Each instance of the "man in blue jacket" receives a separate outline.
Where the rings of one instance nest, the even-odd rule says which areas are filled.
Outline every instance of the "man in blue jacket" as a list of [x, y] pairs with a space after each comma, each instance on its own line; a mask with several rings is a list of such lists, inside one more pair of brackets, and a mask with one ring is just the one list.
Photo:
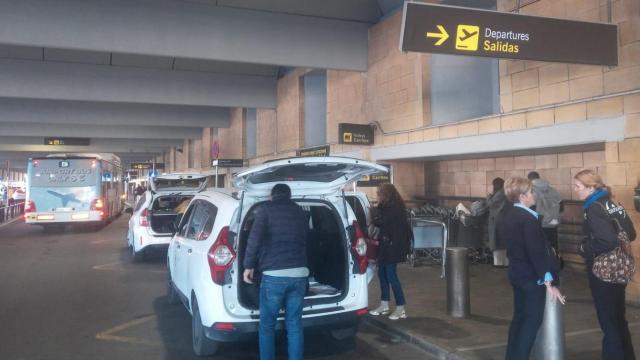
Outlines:
[[280, 308], [285, 308], [285, 323], [287, 331], [289, 360], [302, 360], [304, 345], [302, 318], [302, 311], [309, 273], [306, 255], [306, 241], [308, 230], [308, 219], [301, 207], [291, 200], [291, 189], [286, 184], [277, 184], [272, 188], [270, 201], [262, 205], [257, 209], [254, 222], [249, 236], [244, 259], [244, 282], [253, 283], [255, 269], [263, 273], [260, 288], [260, 305], [259, 344], [261, 360], [275, 360], [275, 329]]

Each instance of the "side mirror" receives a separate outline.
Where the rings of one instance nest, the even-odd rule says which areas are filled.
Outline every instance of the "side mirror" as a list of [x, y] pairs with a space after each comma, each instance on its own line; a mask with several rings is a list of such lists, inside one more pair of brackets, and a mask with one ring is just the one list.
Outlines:
[[639, 186], [634, 189], [635, 193], [634, 198], [635, 211], [640, 212], [640, 186]]
[[133, 214], [133, 209], [134, 208], [128, 207], [123, 211], [128, 214]]

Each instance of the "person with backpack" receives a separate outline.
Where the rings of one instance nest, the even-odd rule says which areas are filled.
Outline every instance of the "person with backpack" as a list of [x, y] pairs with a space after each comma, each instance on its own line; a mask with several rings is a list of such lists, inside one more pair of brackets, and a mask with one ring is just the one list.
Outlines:
[[611, 200], [611, 193], [599, 175], [591, 170], [587, 169], [579, 172], [574, 176], [573, 188], [578, 198], [584, 201], [583, 207], [585, 216], [583, 228], [585, 237], [580, 247], [580, 253], [584, 258], [587, 266], [588, 280], [599, 323], [604, 335], [602, 342], [602, 359], [606, 360], [621, 359], [635, 359], [628, 323], [625, 316], [626, 306], [626, 282], [620, 283], [605, 281], [599, 278], [594, 272], [594, 264], [597, 256], [609, 253], [621, 245], [618, 236], [619, 230], [624, 230], [627, 234], [630, 241], [635, 239], [636, 233], [632, 223], [624, 208]]
[[535, 211], [541, 216], [542, 222], [542, 226], [548, 240], [558, 255], [559, 254], [558, 241], [558, 226], [560, 222], [560, 217], [562, 198], [558, 191], [550, 185], [548, 181], [540, 178], [539, 172], [533, 171], [526, 176], [532, 183], [534, 192], [536, 199]]

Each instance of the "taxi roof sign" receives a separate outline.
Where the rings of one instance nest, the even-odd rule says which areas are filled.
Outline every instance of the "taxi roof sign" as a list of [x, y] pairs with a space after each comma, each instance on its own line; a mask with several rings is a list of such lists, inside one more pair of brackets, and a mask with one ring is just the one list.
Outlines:
[[403, 16], [400, 49], [406, 51], [528, 60], [615, 66], [618, 62], [617, 25], [524, 15], [485, 10], [411, 2], [405, 2]]

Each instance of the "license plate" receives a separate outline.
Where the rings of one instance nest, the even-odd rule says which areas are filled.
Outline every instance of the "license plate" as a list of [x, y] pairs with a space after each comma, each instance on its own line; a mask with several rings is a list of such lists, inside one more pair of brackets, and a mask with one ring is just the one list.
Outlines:
[[89, 217], [89, 215], [85, 213], [80, 213], [82, 214], [73, 214], [72, 217], [73, 220], [86, 219], [90, 218]]

